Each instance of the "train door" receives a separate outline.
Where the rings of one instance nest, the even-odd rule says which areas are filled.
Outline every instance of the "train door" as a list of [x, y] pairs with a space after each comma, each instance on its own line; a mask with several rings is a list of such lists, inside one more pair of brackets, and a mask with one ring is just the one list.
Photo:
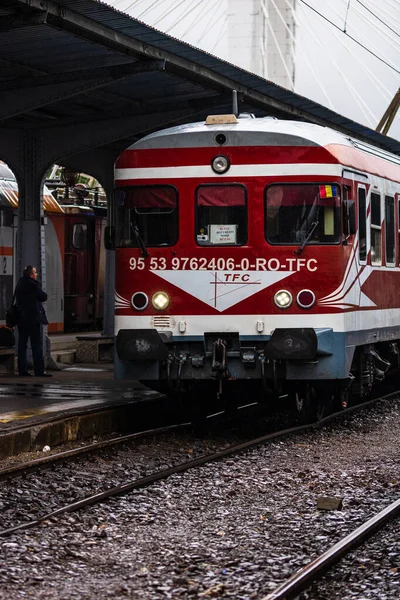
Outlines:
[[102, 207], [94, 207], [95, 215], [95, 242], [93, 250], [94, 270], [95, 302], [95, 320], [97, 329], [102, 329], [103, 325], [104, 309], [104, 294], [105, 280], [106, 256], [104, 242], [104, 232], [107, 220], [106, 217], [107, 210]]
[[74, 207], [74, 213], [66, 215], [65, 248], [65, 275], [64, 279], [65, 299], [65, 330], [77, 330], [94, 326], [95, 312], [93, 249], [95, 241], [94, 231], [95, 223], [93, 211], [78, 209]]

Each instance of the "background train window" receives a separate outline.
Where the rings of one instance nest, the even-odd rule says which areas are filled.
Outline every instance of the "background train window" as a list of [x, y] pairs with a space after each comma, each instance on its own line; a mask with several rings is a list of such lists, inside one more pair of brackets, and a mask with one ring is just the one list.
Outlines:
[[85, 250], [87, 247], [87, 224], [83, 223], [77, 223], [73, 225], [72, 240], [72, 244], [75, 249], [81, 250]]
[[380, 195], [375, 193], [371, 193], [371, 265], [382, 265], [382, 246], [381, 223], [381, 206], [380, 202], [381, 200]]
[[335, 244], [340, 242], [341, 232], [340, 187], [336, 185], [292, 184], [274, 184], [266, 187], [265, 202], [265, 236], [267, 241], [272, 244], [290, 244], [301, 245], [307, 238], [307, 243], [314, 244]]
[[366, 228], [366, 190], [363, 188], [358, 188], [358, 216], [359, 238], [359, 258], [360, 262], [366, 261], [367, 253]]
[[385, 226], [386, 248], [386, 264], [395, 265], [395, 229], [394, 206], [394, 198], [389, 196], [385, 196]]
[[202, 185], [197, 188], [196, 197], [196, 240], [199, 245], [244, 245], [247, 241], [247, 210], [246, 187], [236, 184], [226, 185]]
[[176, 244], [178, 237], [178, 192], [173, 186], [161, 186], [140, 186], [120, 188], [115, 191], [116, 223], [116, 247], [141, 247], [143, 243], [145, 247], [170, 246]]

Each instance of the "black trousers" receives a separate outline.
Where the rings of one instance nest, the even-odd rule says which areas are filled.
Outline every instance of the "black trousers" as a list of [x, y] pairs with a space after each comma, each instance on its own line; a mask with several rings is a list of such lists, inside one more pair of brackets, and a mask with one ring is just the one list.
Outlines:
[[18, 326], [18, 369], [19, 375], [24, 375], [28, 372], [27, 349], [28, 340], [30, 339], [31, 345], [35, 376], [43, 374], [44, 370], [43, 342], [42, 325], [37, 322], [26, 327], [24, 326]]

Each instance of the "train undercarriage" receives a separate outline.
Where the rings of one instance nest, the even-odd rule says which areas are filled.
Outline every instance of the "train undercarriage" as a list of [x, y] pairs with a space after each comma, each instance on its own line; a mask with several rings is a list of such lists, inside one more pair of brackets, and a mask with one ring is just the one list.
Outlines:
[[331, 330], [302, 329], [298, 330], [276, 330], [268, 342], [240, 340], [238, 333], [206, 333], [202, 342], [178, 342], [168, 335], [160, 333], [156, 330], [122, 330], [118, 333], [116, 348], [116, 377], [138, 379], [151, 388], [163, 393], [180, 406], [206, 414], [218, 410], [229, 410], [237, 405], [255, 402], [277, 407], [284, 397], [294, 406], [303, 420], [319, 420], [331, 412], [368, 399], [376, 382], [382, 381], [388, 372], [400, 369], [400, 342], [394, 341], [344, 348], [342, 337], [336, 340]]

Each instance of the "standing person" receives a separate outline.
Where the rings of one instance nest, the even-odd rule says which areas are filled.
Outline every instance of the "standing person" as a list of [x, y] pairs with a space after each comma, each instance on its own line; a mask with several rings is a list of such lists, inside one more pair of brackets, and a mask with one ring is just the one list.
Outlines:
[[43, 291], [37, 279], [38, 274], [34, 266], [29, 265], [24, 268], [23, 275], [19, 280], [17, 284], [15, 293], [16, 297], [16, 302], [21, 312], [18, 327], [18, 371], [20, 376], [29, 376], [27, 360], [27, 347], [28, 341], [30, 338], [35, 376], [48, 377], [53, 376], [44, 371], [43, 340], [42, 329], [48, 322], [42, 302], [47, 301], [47, 293]]

